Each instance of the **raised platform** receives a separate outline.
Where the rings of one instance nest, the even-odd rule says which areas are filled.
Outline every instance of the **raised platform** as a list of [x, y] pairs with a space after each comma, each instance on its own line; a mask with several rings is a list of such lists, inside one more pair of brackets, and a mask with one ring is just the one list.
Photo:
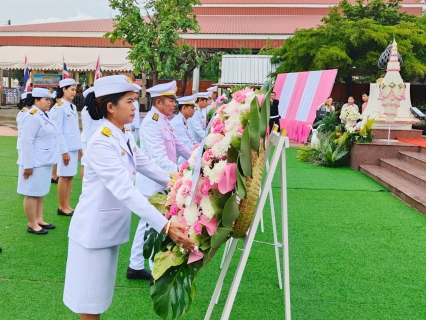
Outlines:
[[[391, 128], [390, 135], [390, 139], [396, 140], [394, 139], [399, 138], [406, 138], [410, 139], [415, 138], [422, 138], [422, 130], [413, 130], [415, 129], [409, 130], [392, 130]], [[373, 129], [374, 138], [377, 139], [387, 139], [388, 137], [388, 130], [384, 129]]]
[[361, 165], [372, 165], [379, 166], [379, 159], [383, 159], [394, 158], [398, 157], [398, 153], [401, 151], [414, 152], [420, 152], [420, 147], [411, 144], [400, 142], [392, 142], [389, 144], [385, 141], [381, 141], [377, 139], [368, 144], [356, 143], [352, 146], [350, 153], [350, 167], [355, 170], [359, 170]]

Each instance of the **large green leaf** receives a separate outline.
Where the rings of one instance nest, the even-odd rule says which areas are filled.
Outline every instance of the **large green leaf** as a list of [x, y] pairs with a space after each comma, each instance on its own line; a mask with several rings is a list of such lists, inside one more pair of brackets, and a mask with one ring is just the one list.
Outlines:
[[240, 161], [241, 168], [245, 177], [250, 176], [251, 178], [252, 172], [251, 154], [250, 139], [249, 130], [246, 128], [243, 133], [241, 140]]
[[239, 151], [241, 147], [241, 137], [235, 136], [234, 135], [231, 139], [231, 145], [237, 149]]
[[222, 217], [223, 209], [227, 201], [232, 194], [232, 192], [228, 192], [228, 193], [224, 195], [220, 193], [218, 189], [211, 189], [213, 190], [213, 194], [210, 199], [213, 209], [214, 209], [217, 220], [220, 220]]
[[227, 162], [230, 163], [236, 163], [238, 156], [238, 150], [231, 144], [227, 152]]
[[222, 217], [222, 223], [225, 227], [232, 228], [234, 222], [239, 216], [239, 212], [238, 205], [236, 197], [238, 196], [235, 192], [227, 201], [223, 210]]
[[180, 265], [185, 262], [185, 255], [182, 254], [179, 247], [175, 245], [171, 251], [158, 252], [154, 258], [154, 266], [152, 274], [155, 281], [164, 274], [163, 273], [171, 267]]
[[260, 127], [259, 129], [260, 124], [259, 103], [259, 102], [256, 96], [252, 101], [250, 105], [250, 119], [248, 124], [251, 150], [252, 149], [257, 152], [259, 151], [260, 143]]
[[158, 193], [148, 198], [148, 201], [159, 211], [163, 214], [165, 213], [166, 207], [165, 209], [165, 204], [167, 201], [167, 195], [165, 194]]
[[269, 80], [265, 82], [259, 90], [261, 93], [265, 93], [271, 90], [272, 90], [272, 86], [273, 80], [271, 77]]
[[165, 244], [169, 243], [171, 241], [168, 237], [166, 241], [166, 235], [163, 233], [158, 233], [155, 229], [151, 228], [145, 232], [144, 240], [143, 253], [145, 259], [150, 259], [151, 255], [155, 255], [157, 252], [161, 251], [163, 242], [165, 242]]
[[270, 110], [270, 97], [272, 89], [272, 86], [267, 92], [264, 97], [260, 113], [260, 137], [264, 139], [266, 136], [267, 129], [269, 124]]
[[246, 177], [245, 177], [241, 174], [239, 170], [237, 170], [237, 180], [236, 189], [238, 196], [240, 199], [244, 199], [246, 196]]
[[173, 320], [184, 314], [188, 311], [194, 299], [195, 293], [195, 282], [197, 274], [203, 264], [202, 260], [196, 262], [189, 264], [184, 263], [178, 266], [169, 268], [151, 287], [150, 292], [154, 307], [154, 311], [163, 319], [167, 318], [171, 308], [171, 316]]
[[216, 230], [215, 235], [214, 233], [211, 239], [211, 247], [214, 248], [218, 247], [226, 241], [233, 228], [225, 227], [221, 224], [220, 223], [218, 227]]

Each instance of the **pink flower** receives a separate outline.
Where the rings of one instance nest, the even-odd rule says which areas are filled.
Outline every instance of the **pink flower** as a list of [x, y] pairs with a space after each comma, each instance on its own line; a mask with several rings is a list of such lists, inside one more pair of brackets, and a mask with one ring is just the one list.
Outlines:
[[195, 196], [196, 202], [196, 204], [199, 205], [201, 201], [201, 197], [197, 195]]
[[184, 171], [189, 166], [189, 162], [188, 161], [184, 161], [181, 165], [180, 170]]
[[165, 218], [168, 219], [170, 218], [170, 214], [169, 210], [166, 210], [165, 213]]
[[237, 101], [235, 102], [242, 103], [246, 100], [246, 95], [242, 95], [240, 96], [235, 99]]
[[189, 194], [190, 190], [190, 189], [187, 185], [183, 185], [180, 189], [180, 192], [182, 196], [187, 196]]
[[237, 131], [239, 133], [242, 135], [244, 131], [245, 130], [241, 127], [239, 127]]
[[178, 217], [180, 217], [180, 218], [184, 216], [185, 210], [183, 207], [182, 209], [180, 209], [178, 213]]
[[246, 95], [246, 93], [253, 92], [253, 90], [247, 87], [245, 89], [238, 91], [232, 94], [232, 98], [235, 99], [240, 96]]
[[176, 197], [177, 193], [175, 189], [173, 188], [169, 193], [167, 198], [167, 202], [166, 202], [165, 206], [169, 206], [176, 202]]
[[198, 220], [194, 222], [193, 227], [195, 233], [197, 234], [201, 234], [202, 229], [202, 225]]
[[217, 114], [221, 115], [223, 112], [223, 111], [227, 106], [228, 105], [223, 105], [221, 106], [220, 106], [217, 112]]
[[220, 103], [221, 102], [226, 98], [228, 97], [224, 94], [221, 95], [221, 96], [216, 99], [216, 103]]
[[180, 179], [176, 181], [172, 189], [173, 190], [177, 191], [181, 187], [183, 183], [182, 179]]
[[194, 150], [200, 146], [200, 143], [198, 143], [194, 145], [192, 149], [193, 150]]
[[178, 208], [176, 203], [173, 203], [170, 208], [170, 214], [174, 216], [176, 216], [178, 213]]
[[194, 251], [189, 254], [188, 262], [187, 263], [189, 264], [197, 261], [203, 258], [204, 256], [204, 254], [200, 251]]
[[264, 98], [264, 94], [259, 94], [258, 93], [257, 98], [259, 102], [260, 107], [261, 106]]
[[236, 163], [227, 163], [223, 174], [221, 174], [219, 178], [218, 187], [219, 191], [223, 194], [225, 194], [234, 189], [236, 184]]
[[177, 222], [180, 222], [178, 223], [185, 225], [183, 226], [188, 227], [188, 225], [185, 219], [183, 218]]
[[212, 150], [208, 149], [210, 150], [205, 151], [203, 155], [203, 157], [204, 161], [209, 162], [210, 162], [212, 157], [213, 157], [213, 154]]
[[210, 181], [206, 181], [201, 185], [200, 190], [200, 194], [203, 196], [207, 196], [209, 194], [209, 190], [211, 189]]
[[184, 184], [190, 189], [191, 189], [192, 185], [192, 180], [187, 180], [183, 182], [185, 183]]
[[205, 216], [206, 215], [201, 215], [200, 218], [199, 222], [206, 227], [206, 229], [209, 235], [211, 236], [215, 233], [217, 228], [217, 224], [216, 217], [214, 217], [209, 221], [208, 222]]

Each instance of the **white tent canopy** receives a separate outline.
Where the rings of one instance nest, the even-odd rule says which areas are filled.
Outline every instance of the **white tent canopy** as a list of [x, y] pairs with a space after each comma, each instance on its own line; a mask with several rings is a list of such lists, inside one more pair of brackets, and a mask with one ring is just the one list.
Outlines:
[[120, 71], [133, 71], [133, 65], [126, 59], [130, 48], [108, 48], [86, 47], [44, 47], [4, 46], [0, 48], [0, 69], [24, 69], [24, 60], [26, 55], [29, 69], [34, 70], [62, 70], [63, 66], [63, 56], [68, 70], [80, 72], [91, 71], [95, 71], [96, 62], [99, 56], [102, 71], [107, 71], [111, 72]]

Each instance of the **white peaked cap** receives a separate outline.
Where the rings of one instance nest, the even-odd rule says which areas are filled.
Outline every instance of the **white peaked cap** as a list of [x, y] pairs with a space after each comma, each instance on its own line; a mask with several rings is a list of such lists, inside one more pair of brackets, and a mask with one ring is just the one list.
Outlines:
[[51, 89], [38, 88], [34, 88], [31, 93], [33, 98], [53, 98], [55, 97]]
[[60, 88], [68, 86], [76, 85], [80, 84], [73, 79], [71, 78], [67, 78], [65, 79], [64, 79], [60, 81], [59, 82], [59, 86]]
[[181, 105], [188, 104], [195, 104], [196, 96], [194, 95], [190, 95], [192, 96], [187, 96], [181, 97], [177, 99], [178, 103], [179, 104], [183, 104]]
[[165, 96], [170, 97], [176, 99], [176, 89], [177, 91], [176, 81], [172, 81], [172, 82], [160, 84], [154, 86], [146, 90], [150, 95], [152, 98], [161, 96]]
[[124, 75], [111, 75], [113, 76], [108, 76], [97, 79], [94, 83], [93, 89], [97, 98], [103, 96], [124, 92], [132, 92], [136, 90], [140, 90], [141, 88], [138, 84], [133, 83], [132, 79]]

